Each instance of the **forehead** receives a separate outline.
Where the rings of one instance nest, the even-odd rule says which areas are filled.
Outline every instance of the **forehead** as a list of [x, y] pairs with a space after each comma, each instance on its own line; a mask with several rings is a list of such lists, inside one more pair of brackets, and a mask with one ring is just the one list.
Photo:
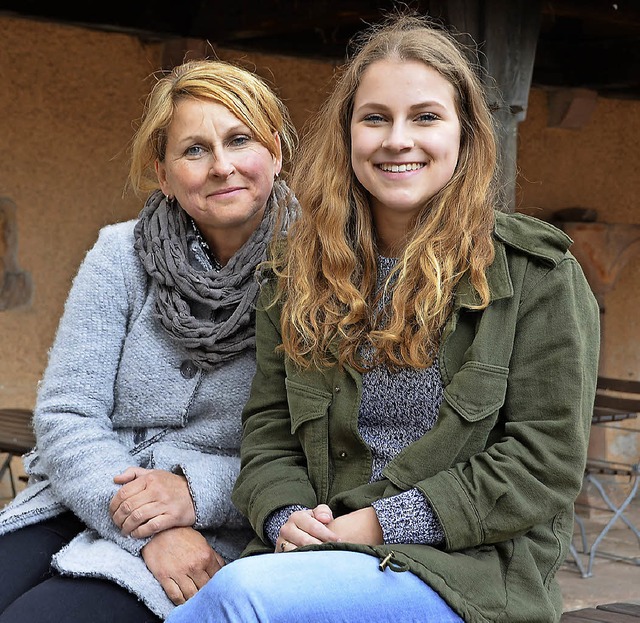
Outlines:
[[174, 109], [173, 120], [178, 119], [182, 121], [187, 120], [194, 121], [210, 119], [233, 122], [243, 122], [228, 107], [221, 103], [212, 99], [184, 97], [176, 101]]
[[415, 60], [386, 59], [373, 62], [363, 73], [354, 98], [355, 106], [361, 105], [369, 101], [383, 104], [400, 103], [411, 103], [435, 100], [443, 104], [452, 104], [455, 98], [455, 90], [452, 84], [434, 68], [421, 61]]

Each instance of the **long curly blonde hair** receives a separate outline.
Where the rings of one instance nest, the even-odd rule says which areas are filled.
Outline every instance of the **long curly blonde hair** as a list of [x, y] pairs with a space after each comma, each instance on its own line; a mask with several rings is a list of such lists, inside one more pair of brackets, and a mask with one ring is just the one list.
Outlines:
[[[286, 238], [287, 242], [276, 247], [271, 268], [278, 277], [277, 299], [283, 302], [281, 327], [284, 353], [303, 368], [328, 366], [336, 361], [330, 349], [337, 348], [338, 362], [362, 369], [366, 367], [358, 353], [361, 346], [373, 347], [374, 361], [392, 367], [430, 367], [438, 350], [442, 329], [452, 309], [456, 286], [466, 273], [477, 294], [477, 309], [488, 306], [490, 294], [485, 273], [494, 258], [493, 235], [497, 149], [492, 118], [481, 81], [474, 66], [452, 35], [420, 16], [395, 16], [365, 31], [358, 40], [356, 52], [340, 71], [335, 88], [309, 129], [293, 169], [291, 184], [303, 211]], [[386, 59], [421, 61], [438, 72], [454, 86], [457, 112], [461, 125], [459, 158], [452, 179], [426, 203], [412, 225], [410, 235], [385, 286], [391, 295], [379, 320], [380, 293], [376, 291], [377, 265], [376, 241], [367, 192], [355, 177], [350, 161], [350, 126], [354, 97], [364, 71], [374, 62]]]

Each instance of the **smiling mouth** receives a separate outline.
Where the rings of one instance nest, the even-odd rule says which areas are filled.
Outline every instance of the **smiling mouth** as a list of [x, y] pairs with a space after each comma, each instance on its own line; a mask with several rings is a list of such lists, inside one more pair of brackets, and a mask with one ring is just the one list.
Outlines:
[[382, 163], [375, 166], [383, 171], [396, 173], [400, 172], [413, 171], [420, 169], [427, 165], [423, 163], [406, 163], [400, 164], [386, 163]]
[[228, 194], [237, 191], [241, 190], [241, 187], [230, 187], [228, 188], [224, 188], [212, 193], [211, 192], [211, 196], [218, 196]]

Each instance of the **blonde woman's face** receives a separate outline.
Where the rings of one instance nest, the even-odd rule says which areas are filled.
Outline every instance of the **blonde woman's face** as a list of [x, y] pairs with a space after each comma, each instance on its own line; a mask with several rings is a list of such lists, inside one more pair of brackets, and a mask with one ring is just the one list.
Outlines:
[[420, 61], [403, 61], [387, 59], [375, 62], [366, 69], [355, 95], [351, 127], [351, 163], [356, 177], [368, 192], [375, 225], [402, 228], [451, 179], [457, 164], [460, 146], [461, 126], [456, 110], [454, 87], [435, 70]]
[[276, 157], [256, 139], [248, 127], [223, 105], [208, 100], [183, 99], [177, 104], [173, 120], [168, 128], [165, 160], [156, 164], [156, 169], [163, 194], [176, 198], [181, 206], [196, 222], [202, 231], [236, 230], [234, 236], [240, 230], [250, 235], [261, 221], [265, 206], [272, 190], [274, 178], [281, 168], [281, 158]]

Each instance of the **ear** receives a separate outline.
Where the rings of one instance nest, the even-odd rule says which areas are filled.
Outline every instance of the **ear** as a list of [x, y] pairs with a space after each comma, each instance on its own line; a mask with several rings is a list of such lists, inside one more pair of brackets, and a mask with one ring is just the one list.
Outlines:
[[155, 170], [156, 174], [160, 187], [162, 191], [165, 196], [172, 196], [173, 194], [171, 191], [170, 186], [167, 180], [166, 167], [164, 163], [156, 158], [154, 165]]
[[278, 132], [277, 131], [273, 133], [276, 146], [276, 155], [273, 155], [274, 168], [276, 177], [281, 172], [282, 166], [282, 153], [281, 140]]

